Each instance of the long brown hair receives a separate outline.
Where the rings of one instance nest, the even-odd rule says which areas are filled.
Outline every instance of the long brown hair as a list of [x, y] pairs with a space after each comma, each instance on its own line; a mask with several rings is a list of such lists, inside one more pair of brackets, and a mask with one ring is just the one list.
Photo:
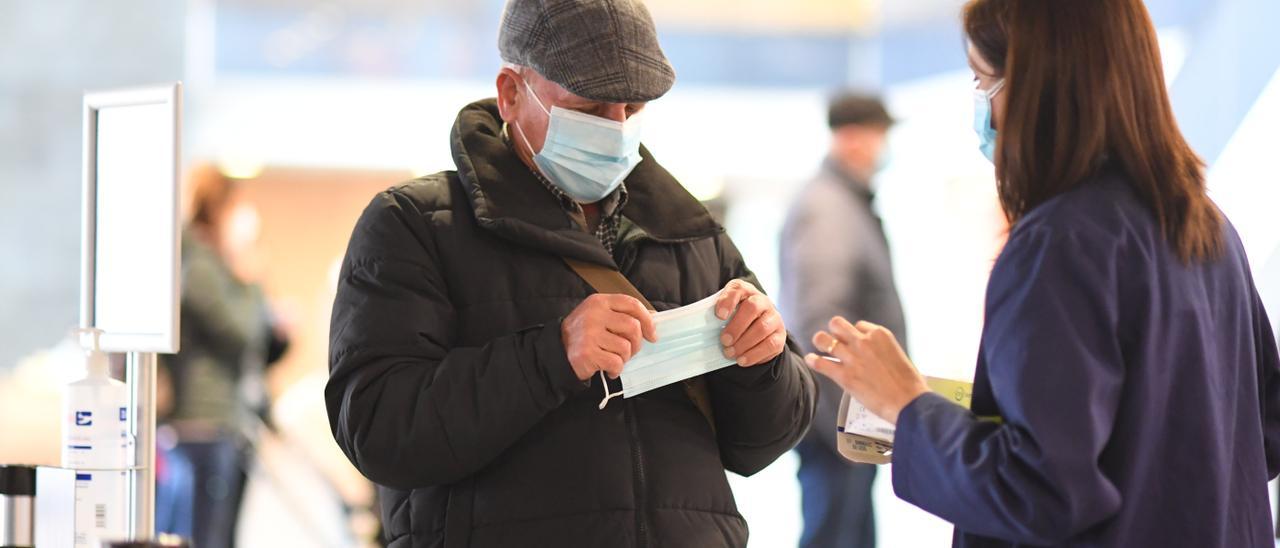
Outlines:
[[1096, 173], [1103, 161], [1123, 172], [1139, 197], [1153, 212], [1165, 236], [1185, 263], [1216, 258], [1222, 249], [1222, 218], [1207, 195], [1203, 163], [1186, 142], [1177, 125], [1167, 93], [1154, 26], [1141, 0], [971, 0], [964, 9], [964, 28], [971, 45], [1005, 80], [1006, 107], [999, 123], [995, 164], [1000, 201], [1012, 224], [1049, 199], [1071, 189]]

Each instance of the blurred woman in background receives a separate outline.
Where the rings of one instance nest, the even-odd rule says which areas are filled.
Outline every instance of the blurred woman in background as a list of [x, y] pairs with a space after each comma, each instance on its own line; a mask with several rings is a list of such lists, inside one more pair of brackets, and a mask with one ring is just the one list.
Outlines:
[[1014, 546], [1018, 545], [1244, 547], [1273, 547], [1267, 483], [1280, 469], [1280, 357], [1237, 232], [1206, 195], [1204, 166], [1180, 134], [1167, 96], [1155, 31], [1142, 0], [972, 0], [964, 10], [964, 25], [977, 87], [977, 129], [984, 153], [995, 163], [999, 197], [1013, 229], [991, 275], [971, 412], [931, 393], [890, 332], [876, 325], [837, 318], [813, 339], [816, 346], [840, 361], [809, 355], [809, 364], [834, 379], [875, 414], [897, 425], [892, 483], [898, 496], [957, 525], [956, 546]]
[[178, 448], [192, 462], [195, 478], [193, 544], [206, 548], [232, 547], [235, 527], [249, 456], [248, 448], [268, 404], [263, 376], [266, 366], [278, 360], [287, 348], [288, 336], [273, 318], [260, 284], [261, 264], [255, 248], [260, 225], [254, 208], [237, 199], [235, 184], [210, 165], [195, 169], [188, 184], [192, 194], [189, 223], [182, 238], [181, 352], [164, 360], [173, 389], [173, 406], [165, 421], [177, 432]]

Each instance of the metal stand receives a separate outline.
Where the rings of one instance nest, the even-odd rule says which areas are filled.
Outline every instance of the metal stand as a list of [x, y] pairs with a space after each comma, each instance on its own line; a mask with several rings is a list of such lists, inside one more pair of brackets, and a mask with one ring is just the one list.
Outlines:
[[157, 354], [143, 353], [132, 352], [127, 355], [126, 376], [130, 392], [130, 404], [129, 427], [135, 443], [135, 460], [133, 469], [130, 473], [129, 507], [129, 539], [134, 540], [152, 540], [155, 535], [155, 478], [156, 380]]
[[84, 98], [80, 326], [101, 329], [100, 348], [108, 352], [127, 352], [126, 373], [130, 402], [126, 419], [134, 446], [133, 465], [126, 476], [128, 506], [124, 533], [132, 540], [149, 541], [155, 538], [156, 382], [157, 352], [176, 353], [180, 347], [181, 259], [181, 229], [178, 192], [182, 157], [182, 84], [175, 82], [156, 86], [87, 93]]

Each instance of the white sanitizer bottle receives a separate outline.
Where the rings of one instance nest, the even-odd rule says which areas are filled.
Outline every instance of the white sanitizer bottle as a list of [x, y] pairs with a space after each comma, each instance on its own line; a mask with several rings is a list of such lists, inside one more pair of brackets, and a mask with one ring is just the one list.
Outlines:
[[126, 384], [110, 377], [107, 357], [100, 347], [100, 329], [79, 329], [83, 347], [86, 334], [91, 341], [85, 351], [87, 371], [86, 377], [67, 386], [64, 402], [64, 417], [62, 437], [62, 466], [76, 471], [75, 546], [97, 546], [101, 541], [124, 539], [128, 531], [128, 469], [132, 466], [134, 448], [129, 429], [129, 391]]

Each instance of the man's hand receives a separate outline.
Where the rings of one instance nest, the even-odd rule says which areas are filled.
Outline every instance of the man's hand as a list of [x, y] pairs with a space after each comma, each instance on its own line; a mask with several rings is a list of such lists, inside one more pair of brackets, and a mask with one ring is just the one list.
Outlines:
[[604, 371], [611, 378], [618, 378], [625, 364], [640, 350], [643, 340], [657, 342], [656, 328], [650, 313], [639, 301], [629, 296], [613, 294], [594, 294], [586, 299], [562, 322], [561, 333], [567, 356], [577, 377], [584, 382], [600, 371]]
[[749, 367], [770, 362], [779, 356], [786, 348], [787, 333], [781, 317], [771, 300], [750, 283], [740, 280], [733, 280], [725, 288], [716, 305], [716, 315], [723, 320], [732, 318], [723, 331], [721, 338], [726, 357], [736, 360], [740, 367]]

